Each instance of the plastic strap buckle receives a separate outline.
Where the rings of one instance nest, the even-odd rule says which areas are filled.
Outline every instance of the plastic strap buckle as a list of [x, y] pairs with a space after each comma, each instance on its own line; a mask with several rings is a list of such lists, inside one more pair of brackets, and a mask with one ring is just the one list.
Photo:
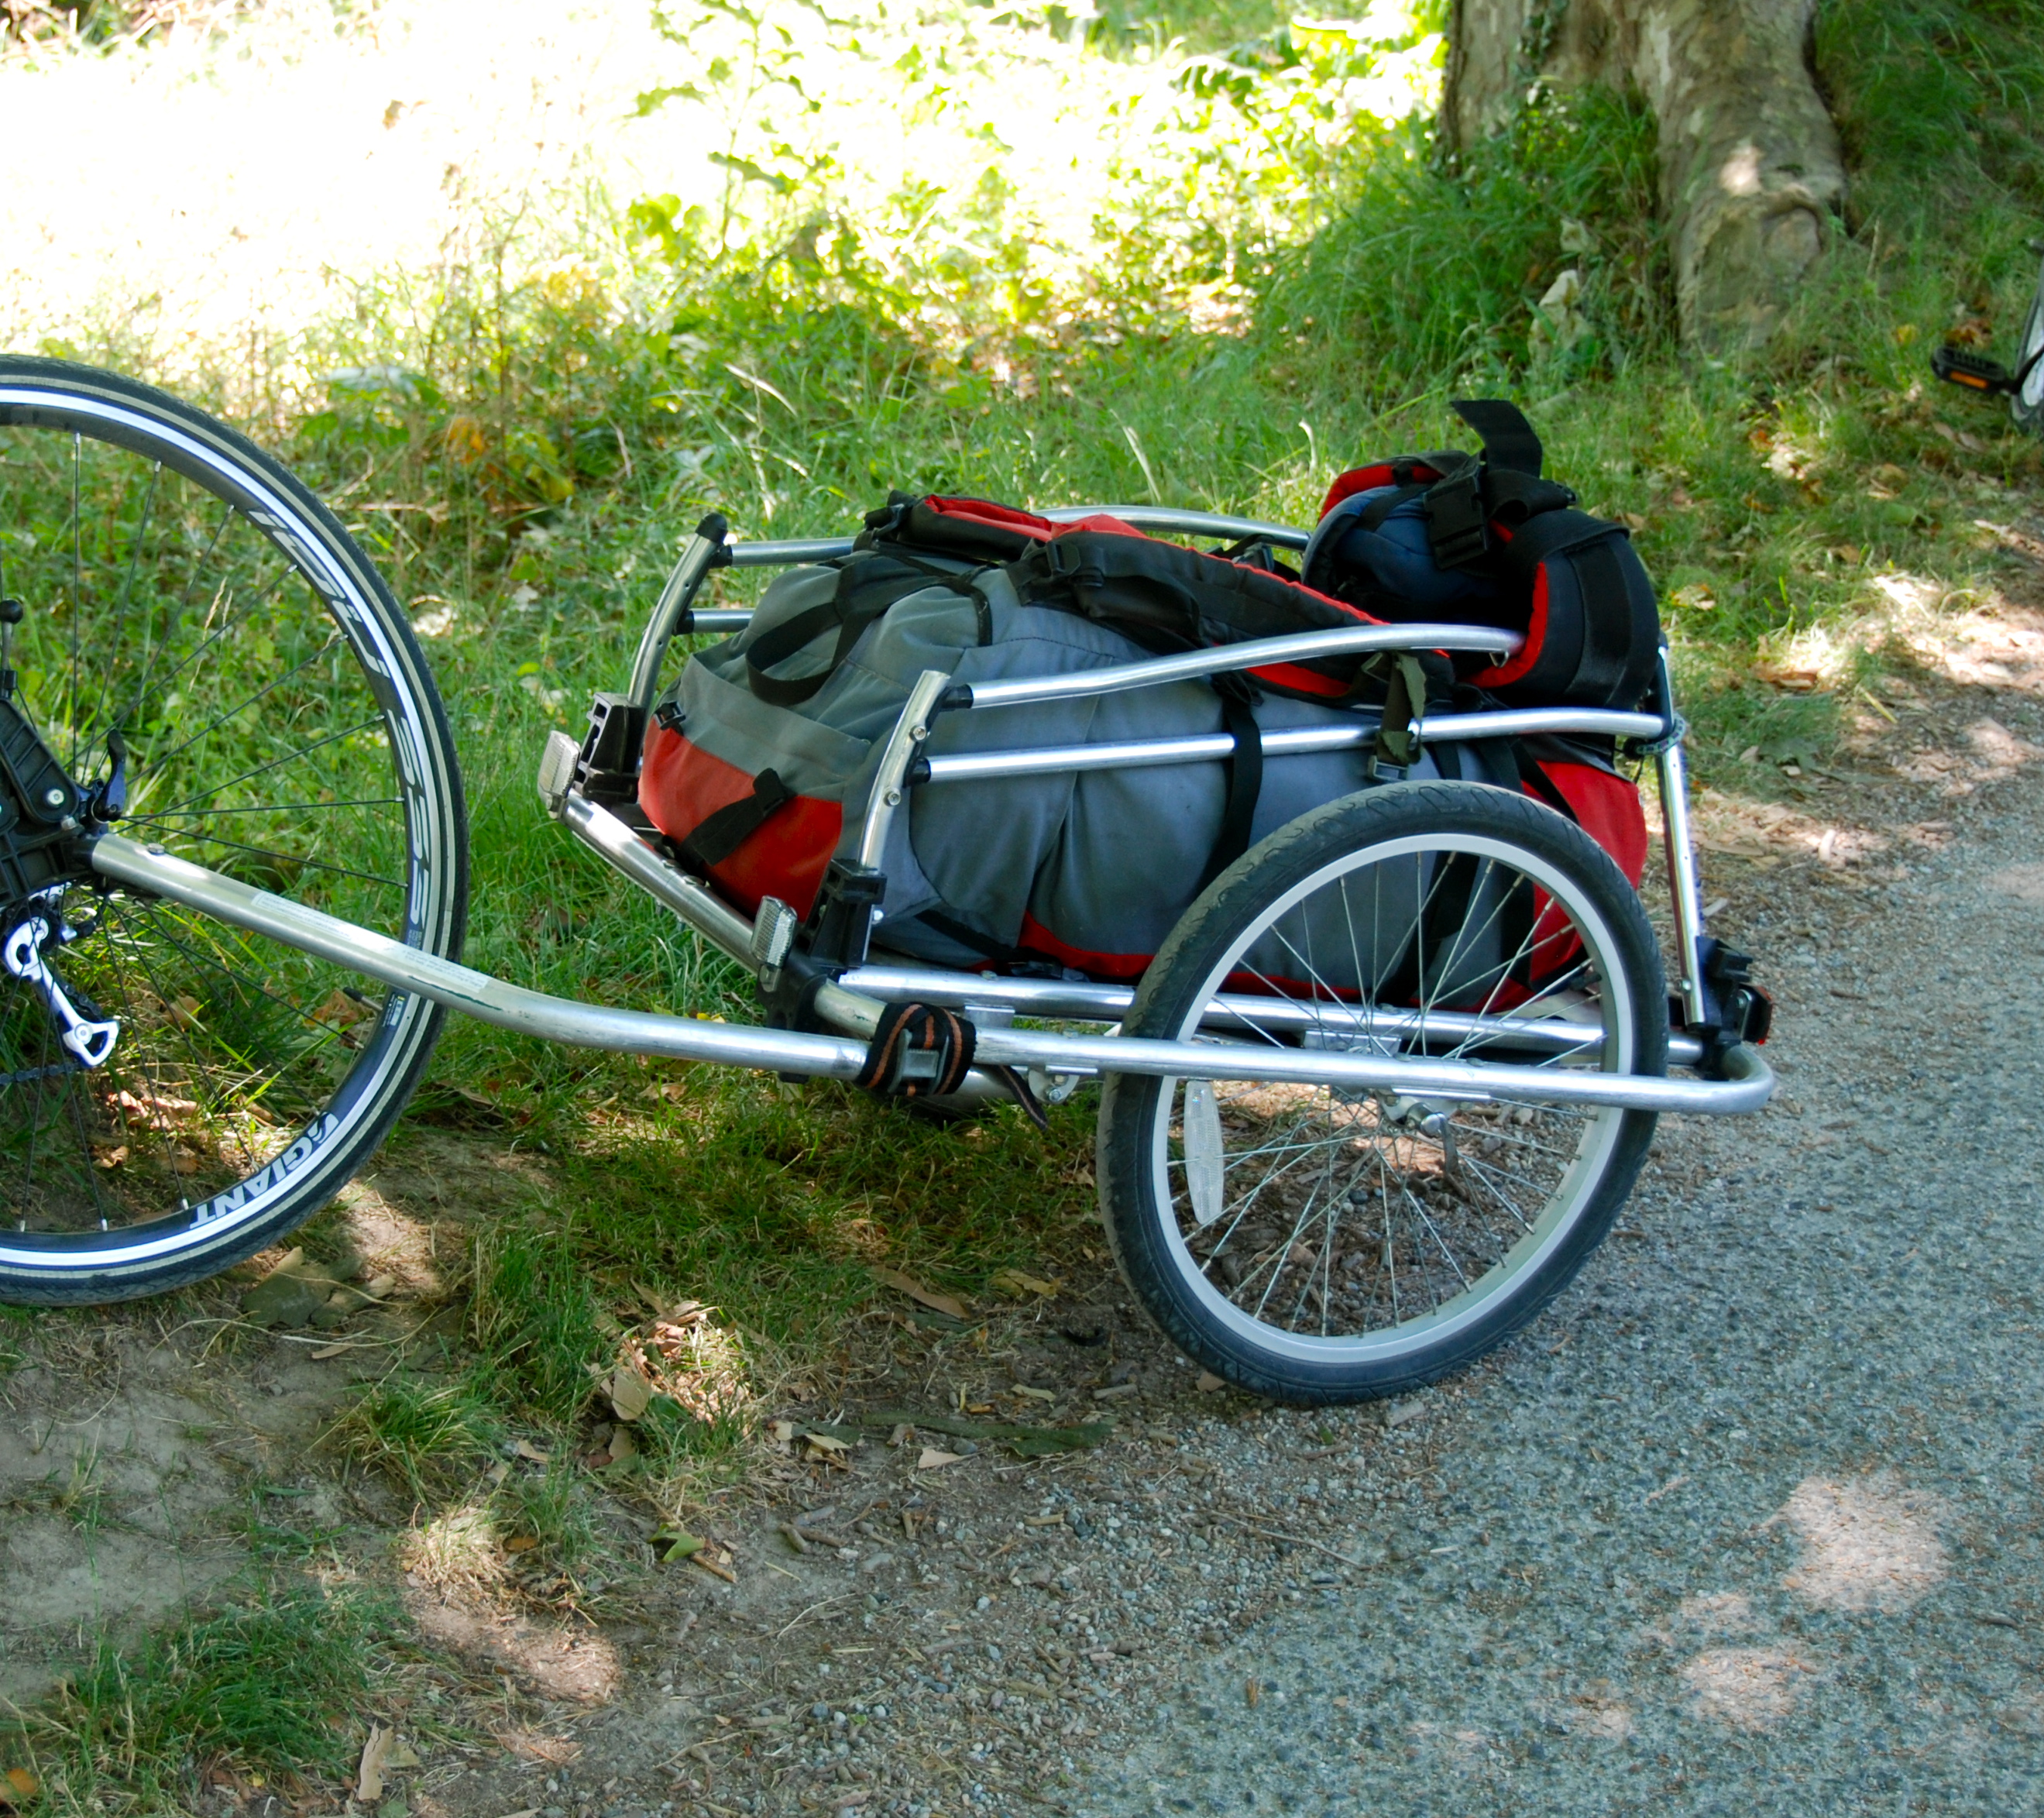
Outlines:
[[1436, 483], [1424, 496], [1430, 543], [1436, 564], [1445, 568], [1461, 567], [1481, 558], [1489, 547], [1480, 472], [1473, 463], [1468, 469]]

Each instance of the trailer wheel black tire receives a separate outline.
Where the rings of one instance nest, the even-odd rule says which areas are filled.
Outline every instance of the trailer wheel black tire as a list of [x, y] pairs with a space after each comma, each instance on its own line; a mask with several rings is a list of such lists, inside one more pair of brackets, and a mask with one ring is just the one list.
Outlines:
[[208, 1277], [273, 1243], [326, 1205], [387, 1134], [425, 1068], [444, 1017], [439, 1007], [95, 873], [87, 843], [102, 826], [444, 958], [459, 958], [467, 898], [467, 818], [447, 716], [405, 615], [354, 538], [304, 484], [240, 434], [152, 387], [71, 363], [0, 356], [0, 595], [21, 605], [0, 637], [0, 731], [38, 742], [44, 802], [65, 794], [77, 811], [57, 844], [17, 789], [0, 790], [0, 946], [30, 938], [79, 1009], [119, 1031], [97, 1065], [66, 1049], [56, 1005], [18, 968], [0, 970], [0, 1301], [83, 1305], [148, 1295]]
[[[1640, 1110], [1407, 1097], [1403, 1092], [1264, 1079], [1187, 1081], [1112, 1074], [1104, 1090], [1097, 1157], [1105, 1222], [1124, 1274], [1151, 1316], [1187, 1356], [1247, 1391], [1299, 1405], [1348, 1402], [1405, 1392], [1463, 1368], [1523, 1327], [1568, 1282], [1611, 1227], [1646, 1154], [1655, 1118]], [[1315, 1050], [1650, 1074], [1666, 1071], [1668, 1011], [1657, 943], [1637, 894], [1611, 859], [1577, 827], [1539, 802], [1480, 784], [1429, 782], [1385, 786], [1334, 802], [1279, 829], [1237, 861], [1194, 904], [1150, 967], [1123, 1028], [1128, 1035], [1261, 1048], [1290, 1058]]]

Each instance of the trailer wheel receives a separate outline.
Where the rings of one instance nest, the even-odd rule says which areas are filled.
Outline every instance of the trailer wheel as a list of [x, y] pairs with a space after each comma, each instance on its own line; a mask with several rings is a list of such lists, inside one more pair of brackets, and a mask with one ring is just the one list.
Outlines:
[[[1102, 1094], [1098, 1167], [1105, 1222], [1123, 1272], [1151, 1316], [1186, 1355], [1247, 1391], [1299, 1405], [1347, 1402], [1407, 1391], [1464, 1367], [1525, 1325], [1568, 1282], [1608, 1230], [1644, 1159], [1655, 1118], [1634, 1110], [1448, 1100], [1281, 1082], [1162, 1079], [1115, 1074]], [[1188, 913], [1148, 970], [1124, 1028], [1129, 1036], [1659, 1074], [1666, 1067], [1667, 1004], [1656, 941], [1638, 896], [1615, 864], [1580, 828], [1539, 802], [1480, 784], [1427, 782], [1385, 786], [1329, 804], [1272, 834], [1219, 877]]]

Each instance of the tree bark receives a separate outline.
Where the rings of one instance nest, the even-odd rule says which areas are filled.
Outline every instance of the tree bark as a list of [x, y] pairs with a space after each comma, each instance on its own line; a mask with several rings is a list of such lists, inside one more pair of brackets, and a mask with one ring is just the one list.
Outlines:
[[1466, 154], [1506, 125], [1537, 80], [1565, 86], [1596, 83], [1642, 93], [1658, 122], [1662, 206], [1671, 233], [1680, 324], [1685, 340], [1709, 352], [1728, 352], [1759, 344], [1772, 332], [1806, 274], [1823, 253], [1846, 183], [1837, 135], [1812, 78], [1807, 50], [1815, 0], [1455, 0], [1443, 123], [1450, 144]]

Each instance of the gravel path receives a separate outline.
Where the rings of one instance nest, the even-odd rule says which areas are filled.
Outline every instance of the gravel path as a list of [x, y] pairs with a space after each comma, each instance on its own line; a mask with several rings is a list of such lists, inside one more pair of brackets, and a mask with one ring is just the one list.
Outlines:
[[1350, 1486], [1362, 1534], [1402, 1535], [1412, 1556], [1343, 1584], [1304, 1585], [1139, 1714], [1128, 1747], [1086, 1763], [1071, 1808], [1089, 1817], [1182, 1811], [1366, 1813], [2008, 1813], [2044, 1810], [2044, 1589], [2039, 1537], [2040, 1272], [2038, 1032], [2044, 1017], [2044, 774], [2024, 770], [1913, 830], [1919, 853], [1896, 882], [1854, 892], [1749, 873], [1725, 921], [1763, 952], [1780, 1003], [1781, 1097], [1768, 1117], [1722, 1125], [1669, 1125], [1623, 1227], [1558, 1307], [1490, 1367], [1436, 1397], [1434, 1470], [1383, 1500], [1381, 1469], [1359, 1460]]

